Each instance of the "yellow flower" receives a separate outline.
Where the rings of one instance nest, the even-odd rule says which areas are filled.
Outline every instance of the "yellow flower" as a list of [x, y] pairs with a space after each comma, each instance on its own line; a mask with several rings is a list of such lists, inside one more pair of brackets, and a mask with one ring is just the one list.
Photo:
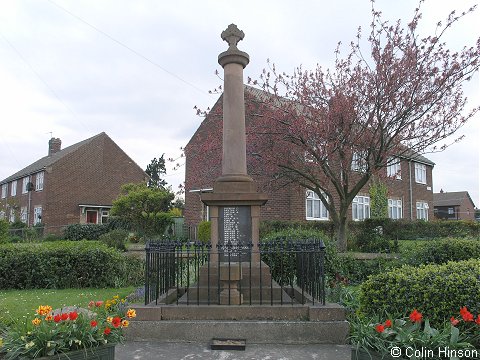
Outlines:
[[113, 317], [107, 317], [106, 320], [109, 324], [110, 323], [113, 321]]
[[48, 305], [40, 305], [36, 311], [37, 314], [41, 316], [44, 316], [48, 314], [52, 311], [52, 307]]
[[124, 299], [122, 299], [121, 302], [123, 304], [127, 301]]
[[114, 297], [113, 295], [113, 299], [119, 299], [119, 295], [115, 295]]
[[0, 338], [0, 349], [3, 345], [3, 340], [4, 339]]
[[122, 323], [122, 327], [126, 328], [127, 327], [129, 326], [129, 321], [127, 320], [123, 320]]
[[130, 318], [135, 318], [136, 316], [136, 311], [133, 309], [129, 309], [126, 314], [127, 317]]
[[32, 320], [32, 324], [36, 326], [38, 326], [41, 322], [42, 321], [38, 318], [36, 318]]

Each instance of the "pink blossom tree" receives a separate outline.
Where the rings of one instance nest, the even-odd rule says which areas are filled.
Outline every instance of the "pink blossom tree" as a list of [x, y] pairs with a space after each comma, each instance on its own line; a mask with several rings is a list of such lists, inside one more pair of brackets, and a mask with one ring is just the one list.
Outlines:
[[[473, 8], [459, 15], [452, 11], [444, 24], [438, 22], [435, 35], [422, 37], [417, 33], [421, 14], [419, 7], [406, 27], [402, 27], [400, 20], [393, 24], [383, 19], [372, 3], [372, 18], [367, 42], [362, 42], [361, 28], [346, 57], [341, 55], [340, 42], [335, 52], [336, 58], [332, 69], [316, 68], [308, 71], [299, 66], [292, 74], [280, 73], [272, 64], [256, 81], [249, 79], [249, 83], [258, 86], [268, 94], [256, 97], [255, 105], [246, 111], [256, 118], [251, 124], [250, 141], [257, 154], [258, 166], [253, 167], [269, 173], [278, 183], [295, 182], [315, 192], [327, 208], [337, 229], [338, 249], [346, 250], [347, 211], [355, 196], [369, 180], [387, 166], [394, 156], [414, 157], [427, 152], [440, 151], [459, 138], [452, 140], [451, 136], [478, 112], [478, 107], [468, 110], [462, 86], [479, 69], [480, 37], [475, 45], [456, 52], [450, 51], [444, 41], [445, 33]], [[361, 48], [368, 43], [368, 51]]]

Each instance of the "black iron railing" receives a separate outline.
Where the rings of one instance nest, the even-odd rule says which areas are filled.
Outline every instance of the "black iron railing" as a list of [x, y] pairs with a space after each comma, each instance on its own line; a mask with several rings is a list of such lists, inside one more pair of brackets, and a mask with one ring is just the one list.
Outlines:
[[205, 304], [278, 305], [316, 303], [325, 304], [325, 246], [322, 240], [311, 239], [298, 241], [282, 240], [261, 243], [255, 247], [251, 243], [240, 246], [231, 244], [219, 245], [214, 249], [210, 243], [195, 242], [186, 244], [178, 241], [147, 242], [146, 249], [145, 303], [198, 305]]

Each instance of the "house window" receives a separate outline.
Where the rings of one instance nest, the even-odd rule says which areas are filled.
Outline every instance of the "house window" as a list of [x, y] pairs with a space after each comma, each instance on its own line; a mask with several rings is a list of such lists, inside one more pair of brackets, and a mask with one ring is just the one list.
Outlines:
[[26, 194], [28, 191], [28, 189], [29, 177], [25, 177], [24, 179], [23, 177], [22, 188], [22, 194]]
[[329, 216], [328, 211], [318, 195], [312, 191], [307, 191], [306, 204], [306, 220], [328, 220]]
[[44, 173], [43, 171], [36, 174], [36, 179], [35, 190], [38, 191], [43, 190], [44, 177]]
[[20, 218], [20, 219], [23, 223], [27, 223], [27, 207], [21, 207]]
[[400, 160], [399, 158], [395, 158], [391, 157], [393, 158], [389, 158], [387, 168], [387, 176], [392, 178], [401, 179], [401, 165]]
[[419, 201], [421, 202], [416, 202], [416, 218], [420, 220], [428, 220], [428, 211], [429, 207], [427, 202]]
[[2, 184], [1, 189], [1, 196], [2, 200], [4, 198], [6, 198], [7, 192], [7, 186], [9, 185], [5, 184]]
[[388, 210], [389, 218], [394, 219], [401, 219], [402, 217], [402, 200], [394, 199], [388, 199]]
[[13, 209], [11, 206], [9, 215], [9, 220], [11, 223], [15, 222], [15, 217], [16, 219], [15, 212], [14, 207]]
[[415, 179], [417, 183], [426, 184], [426, 165], [417, 163], [415, 163]]
[[448, 213], [449, 215], [453, 215], [454, 213], [454, 209], [449, 207], [448, 209]]
[[352, 156], [352, 161], [351, 168], [353, 171], [366, 172], [367, 168], [366, 160], [365, 159], [366, 157], [364, 152], [354, 152]]
[[11, 197], [16, 196], [17, 186], [17, 180], [13, 180], [15, 181], [12, 181], [11, 186]]
[[35, 206], [34, 209], [34, 225], [41, 223], [42, 215], [42, 207], [40, 206]]
[[108, 223], [109, 211], [107, 210], [102, 210], [101, 213], [101, 224], [105, 224]]
[[353, 201], [352, 204], [352, 219], [355, 220], [363, 220], [370, 217], [370, 198], [367, 196], [356, 196]]

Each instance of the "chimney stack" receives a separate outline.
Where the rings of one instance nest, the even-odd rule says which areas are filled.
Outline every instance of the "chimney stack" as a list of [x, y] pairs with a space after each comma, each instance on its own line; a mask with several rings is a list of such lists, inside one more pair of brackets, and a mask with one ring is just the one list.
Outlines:
[[60, 151], [61, 149], [61, 139], [59, 138], [51, 138], [49, 141], [48, 157]]

